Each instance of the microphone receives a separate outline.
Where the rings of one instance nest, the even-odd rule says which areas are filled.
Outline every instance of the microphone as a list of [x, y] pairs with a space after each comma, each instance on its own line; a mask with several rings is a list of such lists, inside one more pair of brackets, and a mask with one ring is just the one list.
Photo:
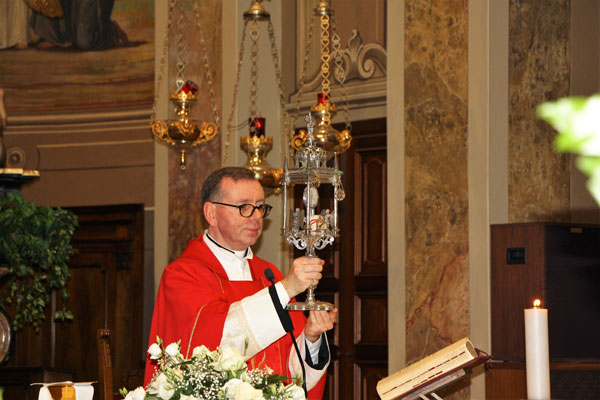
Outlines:
[[290, 316], [288, 311], [283, 309], [281, 302], [277, 293], [274, 280], [274, 273], [270, 268], [266, 268], [264, 272], [267, 279], [271, 282], [271, 286], [269, 286], [269, 292], [275, 306], [276, 311], [284, 329], [287, 332], [293, 332], [293, 324]]
[[302, 386], [307, 398], [306, 375], [305, 367], [297, 343], [293, 334], [293, 324], [288, 311], [283, 309], [275, 285], [273, 272], [270, 268], [266, 268], [264, 272], [265, 276], [272, 284], [268, 287], [271, 298], [281, 323], [284, 329], [289, 335], [293, 344], [302, 369], [303, 378], [303, 382]]
[[273, 271], [269, 268], [266, 268], [264, 272], [266, 278], [272, 283], [274, 282], [274, 275]]

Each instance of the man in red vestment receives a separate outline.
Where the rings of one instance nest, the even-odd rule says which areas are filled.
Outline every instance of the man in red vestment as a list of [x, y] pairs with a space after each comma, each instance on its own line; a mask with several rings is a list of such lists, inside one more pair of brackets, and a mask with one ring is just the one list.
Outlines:
[[[293, 377], [299, 375], [304, 364], [309, 399], [321, 399], [324, 388], [325, 374], [330, 358], [325, 332], [333, 328], [338, 311], [311, 311], [307, 320], [301, 312], [290, 312], [294, 327], [294, 336], [300, 350], [301, 360], [297, 357], [292, 341], [283, 328], [268, 289], [269, 283], [264, 273], [269, 267], [275, 275], [275, 287], [283, 308], [297, 295], [322, 278], [323, 261], [317, 258], [301, 257], [294, 260], [288, 274], [284, 277], [275, 266], [253, 255], [251, 247], [261, 235], [264, 219], [272, 208], [265, 203], [264, 191], [250, 170], [238, 167], [227, 167], [215, 171], [206, 179], [202, 191], [203, 212], [209, 227], [205, 234], [191, 241], [181, 256], [167, 266], [162, 276], [155, 305], [150, 335], [150, 345], [159, 336], [167, 344], [181, 340], [181, 352], [186, 358], [191, 356], [194, 347], [204, 345], [213, 351], [218, 346], [234, 346], [245, 356], [249, 365], [265, 364], [276, 373]], [[149, 383], [155, 371], [156, 364], [148, 356], [145, 374], [145, 385]]]

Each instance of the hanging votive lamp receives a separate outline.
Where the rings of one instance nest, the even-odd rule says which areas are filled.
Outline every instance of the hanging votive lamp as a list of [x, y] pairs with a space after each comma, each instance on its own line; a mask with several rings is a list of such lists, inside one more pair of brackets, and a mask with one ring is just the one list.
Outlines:
[[245, 20], [249, 20], [253, 19], [260, 20], [266, 20], [270, 19], [270, 13], [264, 9], [262, 4], [262, 0], [254, 0], [251, 4], [250, 9], [246, 11], [243, 15]]
[[249, 169], [253, 172], [255, 177], [266, 190], [280, 191], [282, 169], [277, 169], [270, 166], [266, 159], [267, 153], [273, 148], [273, 138], [265, 135], [266, 125], [266, 118], [258, 117], [249, 119], [250, 131], [248, 136], [241, 138], [241, 146], [247, 152], [248, 160], [244, 167]]
[[[330, 82], [330, 63], [332, 58], [330, 50], [331, 36], [331, 29], [334, 13], [327, 0], [321, 0], [313, 11], [313, 15], [319, 18], [321, 30], [321, 66], [320, 70], [321, 80], [321, 91], [317, 95], [317, 103], [310, 107], [312, 117], [315, 122], [314, 140], [316, 145], [332, 153], [342, 153], [348, 150], [352, 141], [350, 124], [347, 117], [348, 113], [345, 109], [346, 119], [346, 129], [339, 131], [331, 126], [331, 121], [337, 110], [337, 106], [331, 101]], [[300, 129], [292, 138], [292, 147], [296, 150], [302, 148], [308, 137], [306, 130]], [[335, 75], [339, 83], [343, 86], [344, 80], [344, 75], [340, 60], [336, 59]], [[339, 48], [334, 47], [334, 58], [339, 58]], [[335, 43], [339, 43], [339, 38], [334, 31]]]
[[[316, 122], [315, 124], [314, 139], [316, 145], [332, 153], [342, 153], [348, 150], [351, 144], [352, 138], [349, 129], [337, 130], [331, 126], [331, 119], [337, 111], [337, 106], [330, 102], [330, 96], [323, 93], [318, 94], [317, 104], [311, 106], [311, 115]], [[297, 150], [303, 146], [308, 136], [306, 130], [302, 129], [294, 135], [292, 143], [293, 148]]]
[[174, 92], [170, 96], [170, 101], [175, 107], [177, 119], [165, 121], [161, 120], [156, 120], [152, 122], [152, 131], [155, 137], [164, 142], [177, 148], [180, 152], [180, 165], [181, 169], [185, 169], [185, 152], [190, 149], [213, 138], [218, 132], [218, 125], [213, 122], [198, 121], [191, 118], [189, 114], [192, 106], [197, 101], [198, 87], [194, 82], [188, 80], [182, 87]]
[[[219, 130], [219, 113], [214, 93], [214, 87], [200, 19], [199, 6], [199, 0], [194, 0], [193, 6], [196, 19], [173, 21], [174, 11], [182, 9], [177, 4], [177, 0], [171, 0], [169, 4], [168, 21], [161, 54], [157, 77], [155, 81], [155, 93], [154, 102], [150, 124], [153, 136], [162, 143], [172, 146], [179, 151], [180, 169], [186, 170], [186, 152], [191, 149], [214, 138]], [[199, 86], [191, 80], [184, 78], [191, 75], [186, 71], [186, 61], [187, 56], [186, 39], [190, 34], [190, 30], [186, 30], [187, 23], [193, 23], [197, 27], [200, 41], [200, 50], [203, 60], [204, 74], [207, 87], [208, 98], [212, 111], [212, 121], [199, 121], [191, 117], [191, 110], [199, 95]], [[177, 57], [175, 79], [175, 90], [170, 94], [169, 99], [174, 106], [175, 117], [165, 119], [161, 120], [156, 117], [157, 111], [158, 95], [168, 57], [167, 53], [171, 35], [174, 31], [177, 42], [175, 44]]]
[[[259, 63], [258, 65], [259, 51], [258, 41], [260, 37], [260, 29], [259, 22], [267, 21], [276, 80], [280, 93], [284, 93], [281, 82], [281, 72], [279, 68], [278, 56], [276, 51], [273, 25], [270, 20], [270, 14], [264, 8], [261, 0], [253, 0], [249, 10], [244, 13], [244, 25], [240, 47], [237, 76], [234, 86], [233, 102], [228, 120], [223, 164], [225, 164], [230, 132], [236, 128], [231, 123], [236, 105], [237, 94], [243, 57], [244, 45], [246, 37], [246, 29], [249, 28], [249, 37], [251, 41], [250, 58], [249, 103], [248, 119], [249, 135], [240, 139], [242, 149], [247, 152], [248, 160], [244, 167], [250, 169], [268, 194], [280, 192], [282, 170], [271, 167], [267, 161], [267, 153], [273, 148], [273, 138], [266, 135], [266, 119], [260, 116], [257, 105], [257, 101], [259, 89], [258, 81]], [[282, 108], [282, 114], [286, 111]], [[240, 128], [246, 125], [239, 125]]]

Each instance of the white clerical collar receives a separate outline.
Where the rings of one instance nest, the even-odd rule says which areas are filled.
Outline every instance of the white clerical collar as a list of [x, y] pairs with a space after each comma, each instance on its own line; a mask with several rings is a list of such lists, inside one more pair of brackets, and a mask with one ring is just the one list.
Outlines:
[[209, 235], [207, 231], [206, 232], [206, 238], [215, 245], [221, 249], [234, 254], [241, 258], [250, 258], [251, 260], [252, 256], [248, 257], [249, 254], [251, 254], [251, 249], [248, 247], [247, 249], [239, 251], [233, 250], [226, 247], [217, 242], [216, 240]]
[[223, 267], [228, 276], [229, 280], [236, 281], [251, 281], [252, 277], [247, 259], [253, 259], [253, 253], [250, 247], [245, 250], [237, 251], [228, 248], [219, 243], [205, 231], [203, 239], [206, 244], [216, 257]]

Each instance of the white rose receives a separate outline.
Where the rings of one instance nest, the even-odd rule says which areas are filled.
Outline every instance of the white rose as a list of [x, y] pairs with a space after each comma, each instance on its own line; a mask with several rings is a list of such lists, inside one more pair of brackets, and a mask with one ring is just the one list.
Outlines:
[[133, 391], [129, 392], [125, 398], [125, 400], [144, 400], [145, 395], [146, 393], [143, 387], [138, 387]]
[[291, 385], [290, 385], [288, 390], [289, 390], [291, 397], [292, 400], [304, 400], [306, 399], [305, 394], [303, 388], [297, 385], [293, 384]]
[[234, 400], [260, 400], [264, 399], [262, 394], [263, 394], [261, 390], [254, 388], [249, 382], [243, 382], [236, 388], [235, 393]]
[[221, 348], [220, 355], [216, 363], [215, 368], [222, 371], [233, 371], [242, 369], [246, 366], [244, 358], [239, 352], [236, 348], [230, 347]]
[[171, 386], [169, 383], [166, 382], [159, 385], [158, 391], [158, 395], [161, 399], [165, 400], [169, 400], [173, 395], [175, 391]]
[[243, 382], [239, 379], [235, 378], [230, 380], [229, 380], [222, 388], [226, 395], [225, 399], [233, 399], [235, 395], [238, 386], [240, 386]]
[[203, 356], [207, 355], [211, 353], [209, 349], [206, 346], [202, 345], [200, 346], [194, 347], [192, 355], [195, 356]]
[[151, 381], [147, 388], [149, 394], [157, 394], [161, 386], [166, 384], [167, 382], [167, 378], [164, 373], [160, 373], [158, 376]]
[[162, 353], [160, 347], [156, 342], [149, 347], [148, 352], [150, 354], [150, 358], [154, 360], [158, 359], [161, 355]]
[[166, 347], [165, 351], [169, 356], [174, 357], [180, 354], [180, 349], [178, 344], [176, 343], [171, 343]]

